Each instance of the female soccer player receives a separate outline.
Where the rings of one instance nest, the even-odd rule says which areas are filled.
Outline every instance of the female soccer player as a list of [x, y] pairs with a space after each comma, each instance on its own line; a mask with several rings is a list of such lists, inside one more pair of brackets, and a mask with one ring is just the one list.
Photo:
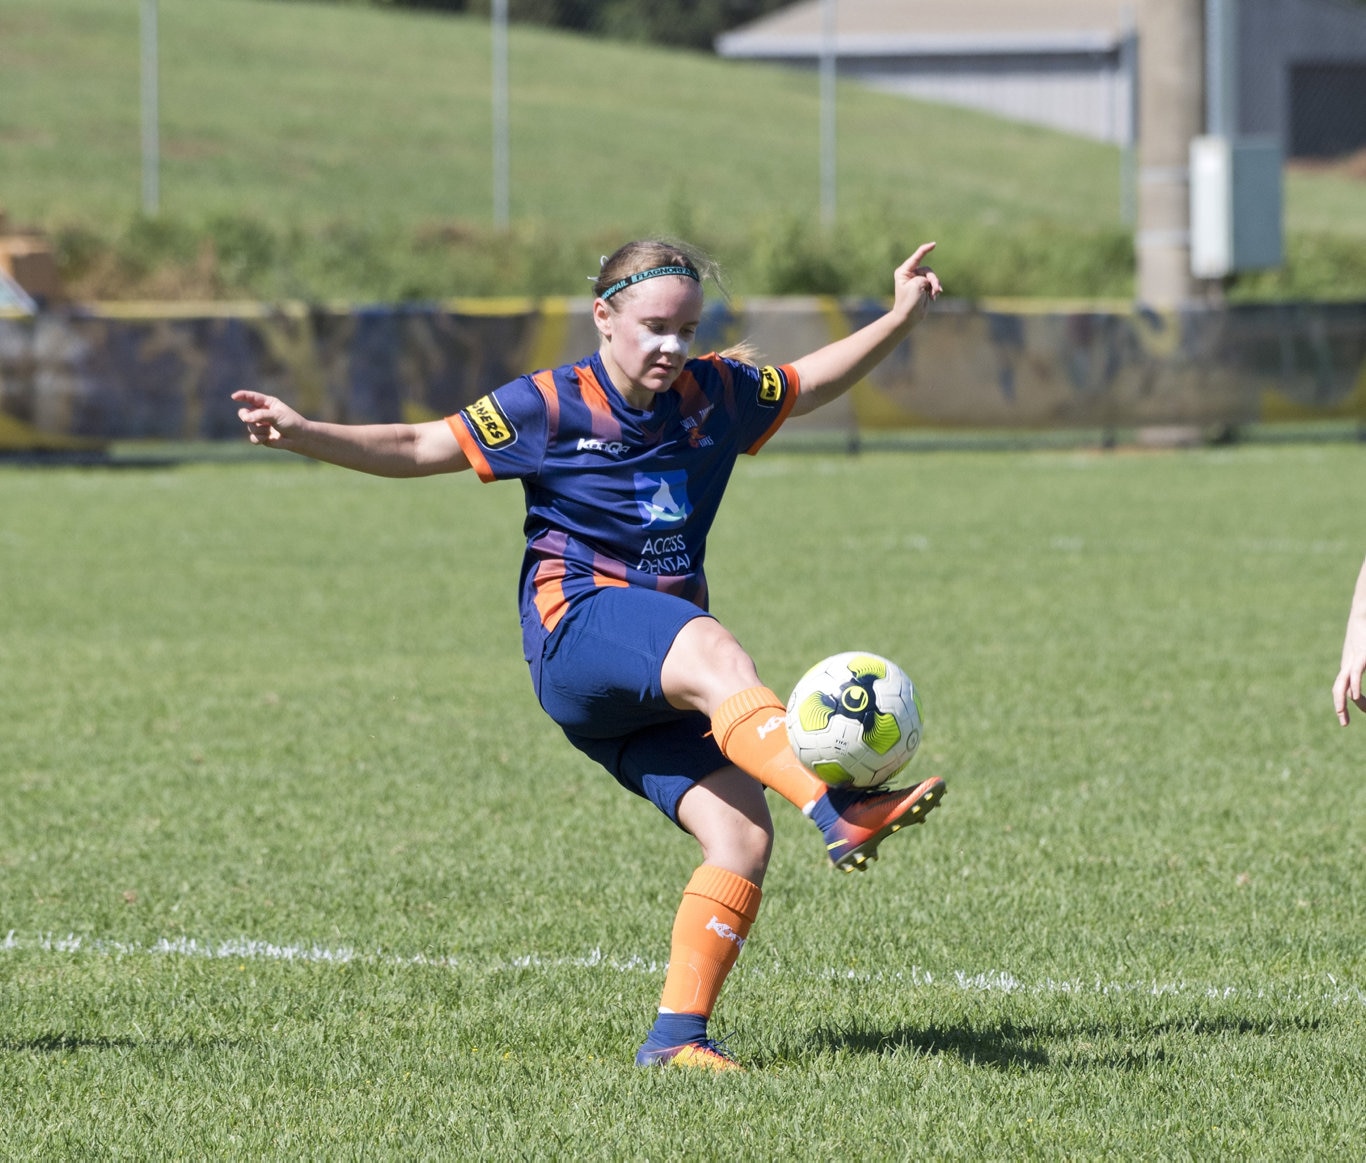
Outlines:
[[836, 868], [864, 870], [885, 837], [924, 818], [944, 794], [944, 781], [931, 777], [912, 789], [868, 792], [830, 788], [796, 759], [786, 738], [784, 701], [762, 683], [752, 660], [733, 635], [710, 615], [703, 566], [706, 538], [738, 455], [757, 452], [789, 415], [808, 412], [840, 395], [869, 372], [905, 338], [942, 290], [935, 272], [919, 265], [935, 244], [923, 244], [894, 273], [894, 303], [885, 316], [789, 365], [762, 367], [722, 355], [688, 356], [703, 313], [703, 275], [715, 277], [711, 264], [686, 246], [649, 239], [627, 244], [601, 263], [592, 310], [601, 343], [596, 353], [575, 364], [520, 377], [444, 420], [418, 424], [342, 425], [307, 420], [276, 398], [245, 390], [232, 394], [252, 442], [377, 475], [404, 477], [474, 469], [482, 480], [521, 479], [526, 495], [526, 548], [520, 582], [524, 647], [536, 695], [572, 743], [698, 840], [702, 855], [674, 921], [670, 959], [656, 1022], [637, 1054], [636, 1063], [739, 1069], [733, 1058], [707, 1036], [707, 1019], [756, 917], [774, 835], [763, 789], [774, 789], [816, 823]]

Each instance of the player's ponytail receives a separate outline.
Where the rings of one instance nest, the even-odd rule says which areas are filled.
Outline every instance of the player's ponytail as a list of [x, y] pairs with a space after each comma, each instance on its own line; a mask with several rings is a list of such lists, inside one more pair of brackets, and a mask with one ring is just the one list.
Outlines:
[[744, 339], [728, 346], [716, 354], [722, 358], [757, 366], [764, 361], [764, 356], [756, 346], [748, 339]]

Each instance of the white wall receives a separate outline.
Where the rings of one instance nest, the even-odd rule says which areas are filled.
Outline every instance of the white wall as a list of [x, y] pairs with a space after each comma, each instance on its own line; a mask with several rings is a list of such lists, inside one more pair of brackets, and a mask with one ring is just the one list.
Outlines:
[[841, 75], [889, 92], [964, 106], [1098, 140], [1118, 144], [1130, 144], [1133, 89], [1129, 76], [1120, 67], [1118, 54], [1107, 56], [1097, 54], [1084, 57], [1044, 56], [1012, 56], [992, 58], [943, 58], [917, 61], [911, 69], [895, 61], [841, 61]]

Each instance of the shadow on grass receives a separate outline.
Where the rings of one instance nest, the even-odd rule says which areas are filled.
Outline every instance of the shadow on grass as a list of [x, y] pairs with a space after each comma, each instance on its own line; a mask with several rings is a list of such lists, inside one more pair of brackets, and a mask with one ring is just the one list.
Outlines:
[[124, 1035], [112, 1036], [90, 1036], [65, 1033], [48, 1033], [27, 1038], [0, 1037], [0, 1053], [66, 1053], [80, 1051], [123, 1051], [132, 1050], [177, 1051], [227, 1046], [229, 1042], [224, 1039], [211, 1039], [205, 1042], [186, 1037], [167, 1039], [143, 1038]]
[[1032, 1031], [1016, 1029], [986, 1030], [930, 1027], [900, 1027], [890, 1031], [868, 1030], [817, 1030], [811, 1041], [816, 1050], [885, 1056], [909, 1052], [928, 1056], [952, 1055], [970, 1064], [1006, 1069], [1013, 1068], [1031, 1069], [1047, 1065], [1048, 1055], [1029, 1043], [1036, 1039]]
[[1229, 1034], [1272, 1035], [1290, 1030], [1311, 1032], [1323, 1028], [1326, 1024], [1323, 1019], [1291, 1015], [1251, 1018], [1230, 1014], [1210, 1017], [1194, 1016], [1187, 1018], [1174, 1018], [1150, 1024], [1139, 1032], [1146, 1034], [1195, 1035], [1199, 1036]]
[[887, 1056], [906, 1053], [928, 1056], [952, 1056], [970, 1065], [1003, 1070], [1033, 1070], [1060, 1064], [1083, 1065], [1115, 1070], [1136, 1070], [1162, 1063], [1171, 1056], [1171, 1039], [1234, 1036], [1268, 1036], [1289, 1031], [1315, 1031], [1325, 1024], [1319, 1019], [1284, 1016], [1253, 1018], [1236, 1014], [1179, 1017], [1148, 1023], [1125, 1021], [1113, 1023], [1005, 1025], [991, 1030], [970, 1027], [904, 1026], [889, 1030], [857, 1029], [818, 1029], [798, 1057], [825, 1052]]

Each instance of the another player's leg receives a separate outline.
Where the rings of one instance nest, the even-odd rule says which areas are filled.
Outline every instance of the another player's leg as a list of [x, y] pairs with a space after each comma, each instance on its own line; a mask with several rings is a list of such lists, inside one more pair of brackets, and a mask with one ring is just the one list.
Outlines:
[[832, 788], [798, 761], [787, 739], [784, 703], [760, 681], [751, 659], [730, 633], [712, 618], [699, 618], [682, 627], [665, 661], [662, 684], [670, 698], [710, 714], [715, 739], [727, 759], [798, 807], [821, 829], [832, 864], [844, 871], [865, 870], [883, 839], [923, 819], [938, 805], [946, 790], [943, 780], [933, 776], [913, 788], [889, 791]]
[[669, 964], [657, 1018], [636, 1059], [638, 1065], [672, 1065], [717, 1070], [741, 1069], [727, 1050], [708, 1035], [708, 1024], [722, 987], [747, 938], [761, 901], [761, 886], [772, 843], [771, 825], [761, 787], [734, 767], [727, 767], [706, 778], [683, 796], [678, 805], [678, 822], [700, 841], [704, 859], [690, 879], [674, 921]]

